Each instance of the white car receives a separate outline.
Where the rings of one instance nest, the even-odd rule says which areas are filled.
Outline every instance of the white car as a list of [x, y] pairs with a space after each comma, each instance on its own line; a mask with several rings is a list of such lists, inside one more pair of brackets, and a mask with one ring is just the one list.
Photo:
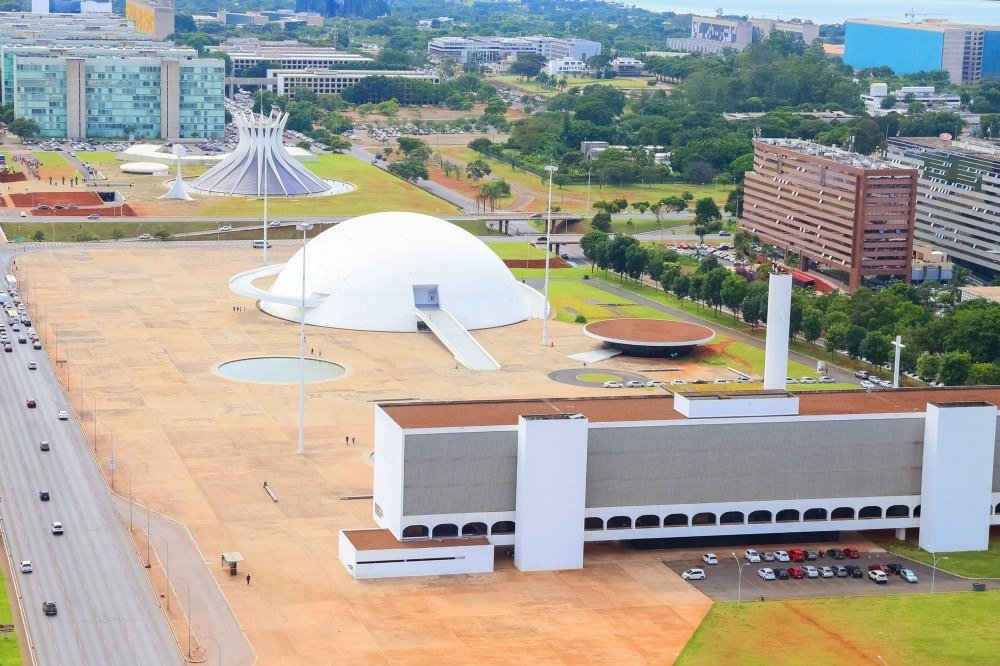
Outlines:
[[625, 387], [632, 388], [640, 388], [645, 386], [645, 383], [640, 381], [634, 380], [630, 380], [625, 383]]
[[21, 573], [33, 573], [33, 568], [31, 563], [29, 560], [25, 560], [20, 562], [20, 569]]
[[899, 571], [899, 576], [907, 582], [910, 583], [918, 583], [918, 579], [912, 570], [908, 569], [903, 569]]
[[767, 562], [771, 562], [776, 561], [775, 553], [771, 551], [764, 551], [762, 554], [763, 561]]
[[57, 415], [59, 420], [68, 420], [68, 412], [64, 410], [60, 410]]
[[786, 383], [789, 384], [797, 384], [798, 382], [799, 381], [794, 378], [788, 377], [786, 377]]
[[647, 382], [646, 382], [645, 386], [648, 387], [652, 388], [661, 387], [664, 385], [662, 381], [652, 380]]
[[224, 225], [220, 227], [219, 226], [219, 231], [226, 232], [232, 231], [232, 226], [228, 225]]
[[64, 532], [64, 528], [62, 523], [58, 521], [51, 523], [51, 530], [54, 535], [62, 535]]
[[878, 384], [882, 381], [881, 378], [875, 375], [870, 375], [867, 377], [868, 381], [869, 381], [875, 384]]
[[860, 386], [865, 389], [875, 388], [875, 383], [865, 380], [861, 382], [860, 381]]
[[816, 383], [816, 380], [811, 377], [803, 377], [799, 379], [799, 383], [804, 384], [812, 384]]
[[143, 234], [142, 234], [137, 238], [140, 240], [149, 240], [151, 239], [151, 235], [147, 233]]
[[27, 365], [28, 369], [31, 370], [36, 370], [37, 366], [36, 362], [32, 361], [29, 361]]
[[884, 388], [892, 388], [893, 386], [892, 382], [888, 380], [883, 380], [879, 382], [879, 386], [883, 387]]
[[833, 578], [835, 574], [831, 567], [827, 566], [819, 567], [819, 573], [822, 578]]
[[868, 577], [873, 581], [878, 584], [888, 584], [888, 579], [887, 575], [883, 572], [878, 570], [872, 570], [868, 572]]
[[815, 566], [804, 566], [803, 569], [807, 578], [815, 578], [819, 577], [819, 573]]
[[271, 227], [280, 227], [282, 223], [278, 220], [273, 220], [275, 221], [270, 222], [268, 226]]
[[685, 385], [687, 382], [685, 380], [681, 380], [677, 379], [679, 380], [671, 380], [670, 385], [676, 386]]
[[752, 549], [745, 550], [745, 558], [748, 562], [753, 563], [761, 563], [761, 558], [758, 552]]
[[694, 568], [686, 571], [682, 573], [682, 579], [690, 581], [693, 580], [706, 580], [706, 575], [704, 570], [699, 568]]
[[712, 553], [707, 553], [702, 556], [702, 560], [707, 564], [712, 565], [718, 565], [718, 559], [716, 554]]
[[819, 377], [817, 381], [820, 383], [835, 383], [835, 381], [832, 377], [824, 375]]
[[774, 554], [776, 561], [781, 562], [790, 562], [790, 557], [787, 552], [783, 550], [778, 550]]
[[764, 580], [771, 581], [775, 580], [775, 575], [774, 571], [770, 568], [762, 568], [758, 570], [757, 575]]
[[624, 388], [624, 383], [617, 381], [607, 381], [602, 385], [606, 388]]
[[715, 384], [728, 384], [730, 380], [720, 378], [720, 379], [713, 380]]

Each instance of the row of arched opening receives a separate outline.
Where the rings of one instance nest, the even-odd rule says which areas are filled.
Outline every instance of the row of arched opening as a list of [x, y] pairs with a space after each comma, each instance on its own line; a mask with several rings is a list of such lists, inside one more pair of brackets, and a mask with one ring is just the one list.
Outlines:
[[431, 528], [424, 525], [411, 525], [403, 529], [402, 538], [438, 538], [469, 537], [493, 535], [508, 535], [514, 533], [515, 525], [514, 521], [498, 521], [489, 526], [483, 522], [470, 522], [462, 526], [460, 531], [458, 524], [448, 523], [439, 524]]
[[[584, 525], [586, 531], [605, 530], [700, 526], [759, 524], [805, 522], [835, 520], [856, 520], [890, 518], [911, 518], [911, 509], [905, 505], [893, 505], [884, 510], [878, 506], [867, 506], [857, 510], [851, 507], [839, 507], [831, 511], [823, 508], [812, 508], [801, 512], [796, 509], [785, 509], [774, 512], [766, 510], [757, 510], [748, 514], [738, 511], [731, 511], [718, 514], [711, 512], [701, 512], [690, 516], [684, 513], [669, 514], [662, 518], [656, 514], [641, 515], [634, 520], [629, 516], [613, 516], [605, 520], [598, 517], [586, 517]], [[912, 510], [912, 517], [920, 517], [920, 504]]]

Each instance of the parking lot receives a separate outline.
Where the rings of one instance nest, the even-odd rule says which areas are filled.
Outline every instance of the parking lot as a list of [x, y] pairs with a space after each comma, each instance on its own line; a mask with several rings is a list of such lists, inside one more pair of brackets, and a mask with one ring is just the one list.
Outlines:
[[[745, 547], [719, 547], [715, 549], [663, 551], [659, 559], [679, 575], [688, 569], [701, 568], [706, 572], [706, 580], [694, 580], [689, 583], [714, 601], [737, 601], [740, 582], [739, 568], [732, 553], [736, 554], [742, 567], [742, 600], [779, 599], [922, 593], [931, 593], [932, 570], [930, 566], [894, 556], [883, 551], [867, 549], [859, 543], [860, 559], [835, 560], [827, 557], [805, 562], [772, 562], [748, 563], [744, 556]], [[758, 569], [766, 567], [771, 569], [810, 565], [816, 567], [848, 564], [860, 565], [864, 574], [862, 578], [809, 578], [767, 581], [758, 576]], [[877, 584], [868, 578], [868, 566], [872, 564], [887, 564], [893, 561], [914, 572], [920, 582], [908, 583], [896, 575], [888, 574], [888, 584]], [[939, 570], [935, 573], [935, 592], [970, 591], [974, 582]], [[772, 550], [846, 548], [851, 543], [831, 544], [777, 545], [772, 547], [754, 546], [758, 553]], [[702, 555], [710, 552], [717, 555], [719, 564], [707, 565], [702, 560]]]

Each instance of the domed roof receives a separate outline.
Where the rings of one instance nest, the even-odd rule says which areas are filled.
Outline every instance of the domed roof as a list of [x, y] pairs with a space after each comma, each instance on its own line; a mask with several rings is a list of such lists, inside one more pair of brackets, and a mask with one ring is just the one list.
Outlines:
[[[461, 325], [470, 330], [501, 326], [523, 321], [542, 309], [538, 293], [517, 281], [499, 257], [473, 235], [453, 224], [431, 216], [405, 212], [388, 212], [365, 215], [344, 221], [309, 241], [306, 248], [306, 296], [315, 294], [322, 303], [305, 311], [307, 324], [357, 330], [388, 331], [417, 331], [416, 304], [426, 304], [447, 310]], [[280, 270], [268, 293], [284, 297], [299, 298], [302, 292], [302, 248]], [[290, 320], [299, 320], [299, 306], [260, 302], [263, 311]]]

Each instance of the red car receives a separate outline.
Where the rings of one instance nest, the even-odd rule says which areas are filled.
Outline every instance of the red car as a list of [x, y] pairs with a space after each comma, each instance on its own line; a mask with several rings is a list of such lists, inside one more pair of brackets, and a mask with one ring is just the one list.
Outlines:
[[881, 564], [872, 564], [868, 566], [868, 571], [880, 571], [888, 575], [892, 572], [885, 566]]
[[787, 569], [788, 576], [793, 579], [803, 579], [805, 576], [805, 570], [801, 567], [791, 567]]
[[844, 556], [849, 559], [859, 559], [860, 555], [859, 550], [855, 548], [844, 548], [843, 551]]
[[806, 555], [804, 551], [799, 549], [792, 549], [788, 551], [790, 559], [794, 562], [802, 562], [806, 561]]

